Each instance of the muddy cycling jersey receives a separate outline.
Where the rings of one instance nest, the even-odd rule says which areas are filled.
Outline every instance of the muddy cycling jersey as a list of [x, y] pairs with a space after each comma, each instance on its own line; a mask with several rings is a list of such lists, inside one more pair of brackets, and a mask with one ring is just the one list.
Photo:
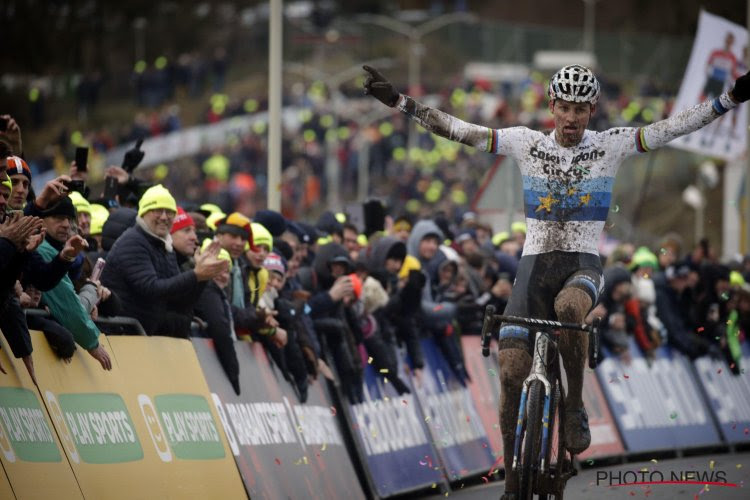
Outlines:
[[468, 123], [440, 111], [425, 106], [404, 95], [400, 98], [396, 106], [432, 133], [493, 153], [510, 156], [516, 160], [522, 173], [527, 233], [522, 255], [532, 255], [556, 251], [590, 253], [598, 256], [598, 242], [610, 208], [613, 184], [618, 167], [626, 157], [660, 147], [672, 140], [701, 128], [737, 104], [725, 93], [716, 99], [699, 104], [672, 117], [641, 128], [627, 127], [612, 128], [603, 132], [585, 131], [581, 143], [572, 147], [561, 147], [555, 139], [554, 131], [548, 134], [521, 127], [494, 129]]

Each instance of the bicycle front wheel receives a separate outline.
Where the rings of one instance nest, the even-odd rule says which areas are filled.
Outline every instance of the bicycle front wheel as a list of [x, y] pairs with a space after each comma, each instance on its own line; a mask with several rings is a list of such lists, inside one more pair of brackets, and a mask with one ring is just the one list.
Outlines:
[[544, 388], [542, 382], [536, 380], [531, 382], [529, 390], [527, 407], [526, 428], [523, 438], [523, 450], [519, 476], [520, 488], [520, 500], [531, 500], [534, 493], [537, 472], [539, 468], [542, 431], [542, 426], [544, 395]]

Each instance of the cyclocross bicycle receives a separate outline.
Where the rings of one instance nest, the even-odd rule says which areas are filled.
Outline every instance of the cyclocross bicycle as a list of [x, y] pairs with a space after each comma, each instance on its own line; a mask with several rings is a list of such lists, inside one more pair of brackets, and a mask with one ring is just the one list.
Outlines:
[[[558, 500], [562, 500], [566, 481], [578, 473], [573, 464], [573, 455], [564, 446], [564, 425], [555, 425], [555, 414], [564, 415], [565, 392], [561, 377], [560, 358], [556, 338], [560, 329], [589, 332], [588, 366], [593, 369], [598, 363], [598, 340], [599, 318], [591, 325], [567, 323], [531, 318], [497, 315], [493, 306], [486, 307], [482, 331], [482, 355], [487, 357], [492, 336], [501, 323], [512, 323], [537, 329], [534, 338], [534, 351], [531, 372], [524, 381], [519, 406], [519, 414], [516, 427], [512, 470], [519, 473], [519, 500], [531, 499], [535, 493], [542, 499], [553, 497]], [[557, 446], [554, 446], [554, 430], [557, 426]]]

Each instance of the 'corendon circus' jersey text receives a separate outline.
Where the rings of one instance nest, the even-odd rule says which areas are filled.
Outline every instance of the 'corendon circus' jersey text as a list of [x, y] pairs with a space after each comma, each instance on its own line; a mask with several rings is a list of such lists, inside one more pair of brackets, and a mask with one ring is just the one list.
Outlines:
[[[622, 161], [629, 156], [657, 148], [680, 136], [690, 133], [708, 124], [719, 116], [711, 101], [704, 102], [664, 120], [642, 128], [620, 127], [601, 132], [586, 130], [579, 145], [567, 148], [560, 146], [555, 139], [554, 132], [544, 133], [521, 127], [494, 129], [468, 123], [435, 109], [427, 107], [406, 96], [401, 96], [397, 107], [434, 134], [496, 154], [510, 156], [516, 160], [522, 173], [527, 233], [522, 255], [529, 255], [558, 251], [598, 254], [598, 244], [610, 207], [615, 176]], [[721, 98], [725, 106], [734, 106], [725, 93]]]

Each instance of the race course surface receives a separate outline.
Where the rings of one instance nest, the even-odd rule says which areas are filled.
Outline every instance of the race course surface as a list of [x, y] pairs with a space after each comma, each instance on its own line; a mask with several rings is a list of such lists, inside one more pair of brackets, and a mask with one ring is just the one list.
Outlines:
[[[620, 499], [642, 498], [655, 499], [712, 499], [743, 500], [750, 497], [750, 451], [741, 453], [722, 453], [661, 460], [656, 459], [613, 465], [599, 468], [594, 467], [581, 470], [578, 475], [568, 482], [565, 492], [565, 498], [575, 500]], [[497, 481], [488, 484], [453, 490], [448, 493], [448, 497], [462, 500], [479, 499], [499, 499], [503, 491], [503, 482]], [[680, 480], [684, 473], [685, 478], [699, 476], [698, 481], [710, 479], [727, 485], [672, 484], [632, 485], [633, 481], [662, 481]], [[434, 500], [446, 497], [444, 493], [440, 495], [434, 495], [427, 497]], [[624, 486], [610, 486], [610, 479], [613, 485], [622, 482], [629, 483]]]

